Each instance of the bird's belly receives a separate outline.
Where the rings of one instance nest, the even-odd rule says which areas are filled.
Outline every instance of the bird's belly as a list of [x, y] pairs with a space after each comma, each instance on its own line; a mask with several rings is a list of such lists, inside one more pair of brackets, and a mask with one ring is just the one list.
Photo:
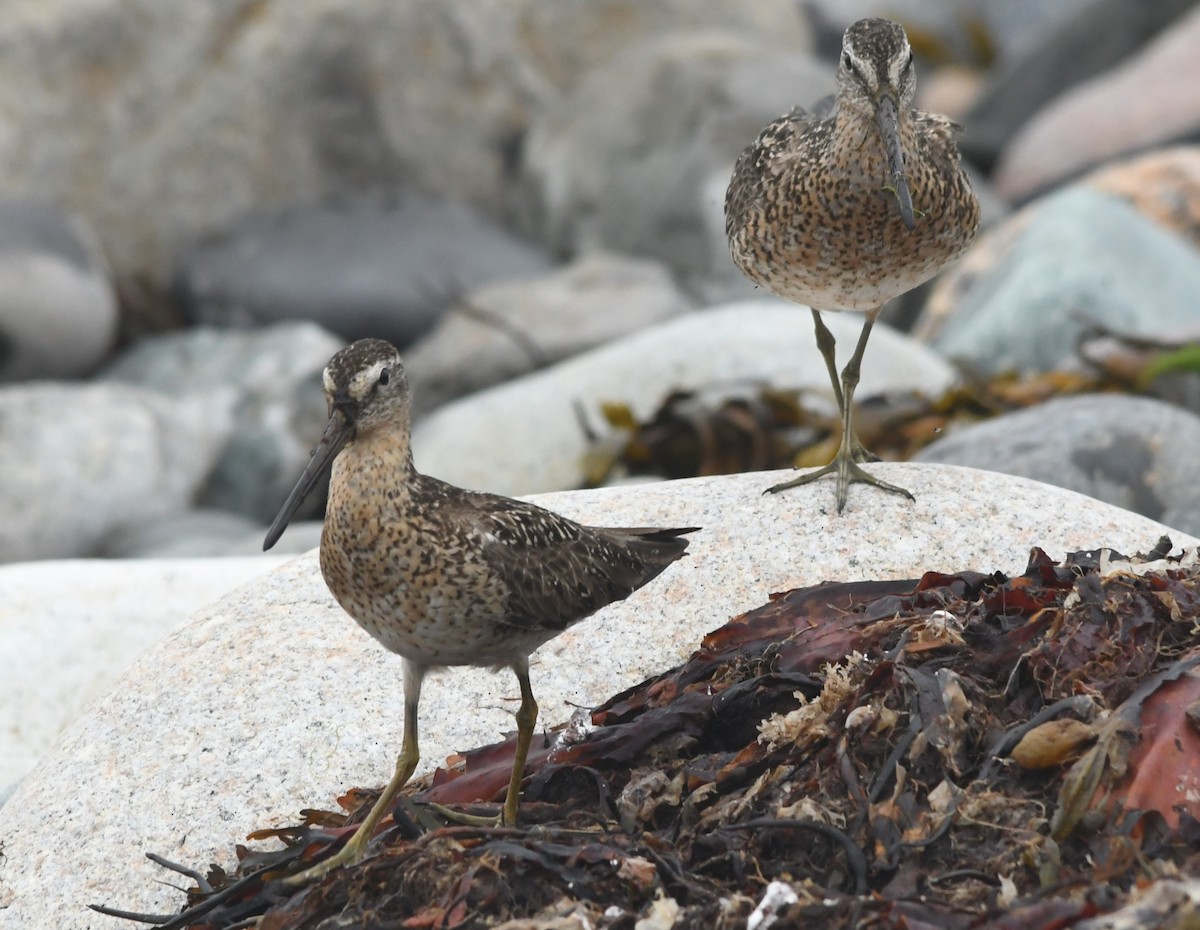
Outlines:
[[395, 548], [383, 554], [368, 550], [349, 555], [344, 547], [322, 547], [321, 569], [331, 593], [346, 612], [386, 649], [426, 666], [474, 665], [504, 665], [530, 652], [552, 635], [539, 630], [520, 631], [502, 623], [505, 613], [504, 593], [496, 589], [489, 574], [468, 562], [433, 565], [427, 569], [398, 558]]
[[978, 220], [977, 203], [968, 188], [952, 199], [955, 208], [938, 209], [939, 199], [915, 198], [919, 210], [913, 230], [903, 224], [894, 196], [860, 180], [854, 184], [841, 184], [826, 191], [803, 187], [769, 211], [747, 210], [730, 232], [731, 253], [736, 264], [752, 280], [775, 295], [823, 310], [871, 310], [923, 283], [961, 256], [975, 239]]
[[464, 605], [437, 607], [411, 600], [407, 604], [383, 612], [373, 605], [363, 608], [355, 604], [355, 611], [343, 604], [359, 626], [389, 650], [428, 667], [465, 665], [498, 666], [509, 664], [520, 656], [527, 655], [543, 643], [547, 637], [535, 631], [523, 636], [502, 625], [498, 615]]
[[828, 223], [823, 229], [819, 224], [801, 235], [781, 236], [767, 247], [734, 252], [734, 258], [745, 274], [765, 289], [780, 297], [824, 310], [871, 310], [922, 284], [963, 253], [970, 242], [930, 226], [908, 231], [898, 219], [874, 229], [868, 238]]

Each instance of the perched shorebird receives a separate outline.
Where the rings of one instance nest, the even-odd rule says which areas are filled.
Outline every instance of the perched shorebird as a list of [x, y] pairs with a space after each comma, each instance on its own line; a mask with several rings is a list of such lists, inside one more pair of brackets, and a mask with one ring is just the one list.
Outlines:
[[330, 420], [304, 472], [267, 533], [264, 550], [276, 543], [300, 503], [329, 468], [333, 467], [320, 549], [321, 572], [334, 598], [373, 638], [402, 657], [405, 707], [402, 746], [391, 781], [356, 832], [338, 854], [288, 880], [298, 884], [363, 857], [373, 831], [418, 763], [418, 705], [423, 678], [431, 668], [462, 665], [512, 668], [519, 682], [518, 738], [513, 769], [500, 821], [515, 826], [520, 785], [538, 709], [529, 683], [528, 656], [542, 644], [604, 606], [627, 597], [685, 554], [691, 529], [589, 528], [533, 504], [456, 487], [416, 471], [410, 450], [410, 389], [397, 349], [382, 340], [366, 338], [334, 355], [323, 375]]
[[[859, 463], [878, 460], [865, 449], [852, 430], [852, 401], [868, 336], [884, 304], [927, 280], [967, 251], [978, 231], [979, 208], [952, 136], [957, 127], [951, 120], [914, 109], [915, 73], [912, 52], [902, 26], [884, 19], [863, 19], [845, 31], [832, 113], [810, 114], [798, 109], [768, 125], [737, 160], [725, 199], [726, 229], [734, 262], [752, 281], [779, 296], [811, 307], [818, 341], [842, 416], [843, 433], [838, 453], [829, 465], [767, 490], [777, 492], [836, 473], [838, 513], [844, 509], [849, 483], [863, 482], [912, 499], [910, 492], [869, 475]], [[867, 317], [856, 347], [839, 380], [835, 366], [834, 339], [817, 311], [864, 311]]]

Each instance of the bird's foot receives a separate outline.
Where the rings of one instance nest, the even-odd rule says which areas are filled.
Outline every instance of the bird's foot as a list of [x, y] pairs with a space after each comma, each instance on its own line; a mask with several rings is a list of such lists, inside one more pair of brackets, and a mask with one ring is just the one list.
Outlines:
[[337, 853], [306, 869], [282, 879], [284, 885], [296, 887], [318, 880], [337, 868], [354, 864], [365, 857], [370, 837], [362, 830], [358, 830]]
[[430, 802], [427, 806], [449, 821], [465, 826], [489, 828], [508, 826], [515, 826], [515, 816], [511, 822], [507, 822], [504, 811], [500, 815], [490, 816], [471, 815], [445, 806], [441, 804]]
[[881, 461], [880, 457], [869, 451], [861, 442], [856, 435], [852, 435], [849, 446], [850, 454], [853, 462], [859, 464], [877, 462]]
[[817, 470], [804, 474], [790, 480], [771, 486], [765, 490], [763, 494], [774, 494], [813, 482], [833, 472], [837, 468], [836, 460]]
[[[829, 464], [817, 470], [768, 488], [764, 493], [778, 493], [791, 488], [810, 483], [832, 473], [837, 475], [836, 501], [838, 514], [842, 513], [847, 499], [849, 486], [853, 483], [862, 483], [874, 486], [884, 491], [906, 497], [912, 502], [916, 498], [907, 490], [874, 477], [858, 465], [859, 460], [871, 461], [876, 459], [855, 440], [850, 449], [843, 448]], [[860, 454], [870, 458], [859, 459]]]

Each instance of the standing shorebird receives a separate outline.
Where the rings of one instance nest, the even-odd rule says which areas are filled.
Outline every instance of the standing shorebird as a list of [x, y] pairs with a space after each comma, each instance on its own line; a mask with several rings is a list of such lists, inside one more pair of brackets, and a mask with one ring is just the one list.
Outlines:
[[[914, 109], [915, 74], [912, 51], [902, 27], [886, 19], [864, 19], [851, 25], [844, 36], [834, 109], [828, 116], [797, 110], [769, 124], [737, 160], [725, 199], [726, 229], [734, 262], [754, 282], [780, 297], [811, 307], [818, 341], [842, 416], [843, 435], [836, 458], [826, 467], [768, 489], [777, 492], [836, 473], [838, 513], [844, 509], [849, 483], [862, 482], [913, 499], [909, 491], [869, 475], [859, 463], [878, 460], [865, 449], [852, 430], [852, 401], [868, 336], [885, 302], [923, 283], [967, 251], [978, 231], [979, 208], [952, 137], [957, 126], [949, 119]], [[835, 363], [835, 340], [820, 317], [820, 310], [865, 312], [867, 318], [852, 356], [838, 379]]]
[[518, 679], [521, 697], [516, 755], [500, 822], [515, 826], [520, 784], [538, 710], [529, 681], [528, 656], [541, 645], [607, 604], [626, 598], [683, 555], [692, 529], [625, 529], [586, 527], [535, 505], [495, 495], [464, 490], [417, 472], [410, 452], [410, 389], [397, 349], [382, 340], [366, 338], [334, 355], [323, 375], [330, 420], [306, 468], [266, 535], [264, 550], [275, 544], [302, 500], [331, 466], [332, 476], [320, 548], [321, 572], [334, 598], [373, 638], [403, 658], [405, 708], [402, 746], [391, 781], [356, 832], [338, 854], [288, 880], [296, 885], [363, 857], [375, 827], [418, 764], [418, 706], [423, 677], [431, 668], [460, 665], [510, 667]]

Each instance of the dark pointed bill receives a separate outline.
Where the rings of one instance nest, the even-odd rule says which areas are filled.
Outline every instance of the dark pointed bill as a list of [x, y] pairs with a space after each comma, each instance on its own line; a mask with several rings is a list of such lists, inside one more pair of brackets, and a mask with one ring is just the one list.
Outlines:
[[890, 173], [890, 190], [897, 198], [902, 219], [909, 230], [914, 228], [914, 213], [909, 186], [904, 171], [904, 158], [899, 134], [897, 105], [895, 99], [885, 92], [879, 97], [876, 107], [876, 118], [887, 159]]
[[264, 541], [263, 550], [269, 550], [279, 539], [298, 508], [324, 474], [329, 470], [335, 458], [349, 439], [353, 431], [353, 425], [340, 409], [334, 408], [322, 437], [302, 474], [269, 528]]

